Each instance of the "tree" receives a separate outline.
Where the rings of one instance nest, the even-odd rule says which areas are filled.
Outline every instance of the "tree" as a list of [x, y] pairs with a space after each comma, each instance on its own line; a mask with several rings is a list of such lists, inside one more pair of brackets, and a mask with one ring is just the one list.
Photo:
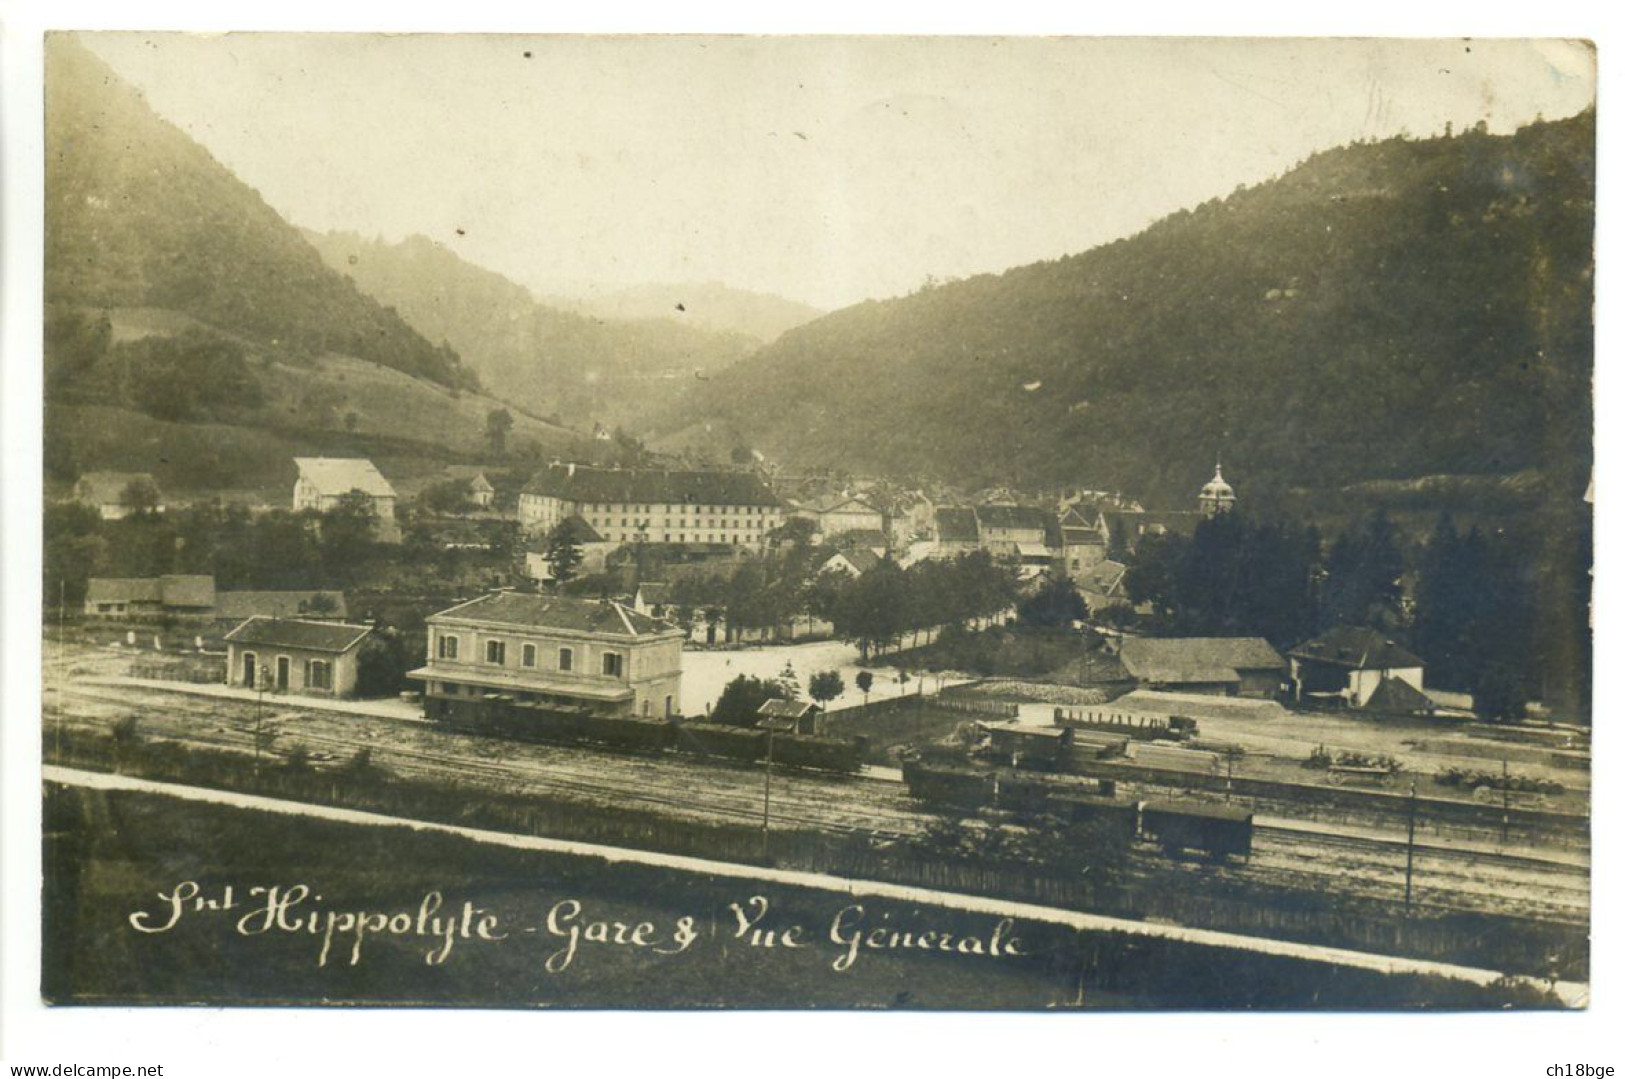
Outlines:
[[787, 659], [776, 680], [782, 691], [782, 696], [788, 700], [800, 700], [802, 693], [802, 689], [799, 678], [790, 660]]
[[869, 702], [869, 695], [873, 686], [874, 678], [873, 674], [867, 670], [860, 670], [855, 678], [855, 685], [864, 696], [864, 705], [866, 709]]
[[486, 435], [493, 455], [500, 457], [505, 454], [507, 437], [514, 424], [511, 414], [504, 407], [489, 411], [486, 417]]
[[808, 690], [809, 696], [821, 706], [825, 706], [841, 694], [845, 688], [844, 680], [838, 671], [833, 669], [815, 673], [809, 681]]
[[322, 564], [336, 577], [352, 577], [374, 553], [377, 516], [372, 498], [360, 490], [353, 490], [342, 495], [335, 506], [321, 515], [320, 538]]
[[1400, 579], [1404, 569], [1403, 560], [1394, 526], [1385, 513], [1377, 511], [1361, 526], [1342, 535], [1335, 541], [1327, 558], [1324, 591], [1323, 625], [1366, 625], [1387, 629], [1399, 622]]
[[558, 525], [549, 533], [544, 552], [555, 587], [563, 585], [575, 577], [584, 557], [580, 540], [570, 522], [566, 520]]
[[139, 477], [126, 484], [120, 495], [120, 502], [129, 509], [130, 513], [138, 515], [156, 512], [160, 502], [160, 494], [155, 484], [147, 477]]
[[1040, 629], [1069, 629], [1074, 622], [1087, 619], [1089, 613], [1087, 605], [1071, 580], [1058, 573], [1049, 573], [1038, 590], [1019, 604], [1017, 610], [1019, 620], [1025, 625]]
[[451, 514], [460, 513], [472, 508], [472, 499], [470, 481], [450, 479], [431, 484], [424, 489], [419, 496], [420, 503], [426, 508], [436, 513]]
[[760, 708], [768, 699], [784, 699], [785, 693], [777, 681], [761, 679], [753, 676], [740, 675], [727, 684], [712, 711], [710, 718], [712, 722], [752, 728], [756, 725]]
[[747, 446], [740, 444], [734, 446], [730, 452], [730, 459], [734, 465], [751, 465], [755, 458], [752, 450]]
[[392, 632], [370, 634], [357, 655], [357, 675], [356, 694], [363, 697], [384, 697], [396, 695], [410, 687], [405, 675], [414, 666], [413, 655], [409, 653], [401, 636]]

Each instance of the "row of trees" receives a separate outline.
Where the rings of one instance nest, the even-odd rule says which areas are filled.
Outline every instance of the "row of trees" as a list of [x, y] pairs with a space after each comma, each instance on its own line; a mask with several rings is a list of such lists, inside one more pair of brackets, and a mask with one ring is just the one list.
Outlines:
[[370, 501], [363, 496], [351, 496], [328, 513], [316, 514], [277, 510], [255, 516], [242, 506], [203, 505], [159, 514], [149, 509], [116, 521], [103, 521], [94, 509], [76, 504], [48, 504], [44, 514], [44, 574], [47, 603], [81, 604], [89, 577], [143, 577], [174, 573], [212, 574], [221, 589], [319, 589], [355, 583], [379, 556]]
[[[1584, 557], [1554, 565], [1540, 544], [1502, 533], [1460, 532], [1449, 515], [1442, 516], [1426, 542], [1408, 546], [1387, 516], [1379, 511], [1326, 545], [1314, 527], [1253, 522], [1237, 512], [1202, 522], [1191, 536], [1165, 535], [1145, 539], [1124, 580], [1130, 600], [1151, 605], [1156, 631], [1170, 635], [1260, 635], [1279, 647], [1291, 647], [1334, 625], [1367, 625], [1407, 641], [1427, 663], [1429, 684], [1473, 693], [1478, 712], [1496, 716], [1517, 716], [1528, 698], [1560, 690], [1550, 685], [1549, 671], [1577, 685], [1584, 683]], [[1537, 602], [1537, 582], [1576, 579], [1577, 600], [1547, 616]]]
[[857, 578], [838, 572], [820, 572], [822, 553], [803, 546], [779, 548], [767, 557], [742, 562], [728, 575], [683, 575], [673, 582], [670, 599], [677, 620], [686, 624], [698, 616], [714, 624], [726, 621], [729, 632], [772, 631], [804, 616], [829, 620], [838, 636], [857, 644], [863, 659], [931, 628], [983, 621], [1011, 608], [1017, 598], [1017, 580], [1013, 568], [994, 561], [986, 552], [970, 552], [952, 560], [926, 560], [905, 569], [887, 558]]

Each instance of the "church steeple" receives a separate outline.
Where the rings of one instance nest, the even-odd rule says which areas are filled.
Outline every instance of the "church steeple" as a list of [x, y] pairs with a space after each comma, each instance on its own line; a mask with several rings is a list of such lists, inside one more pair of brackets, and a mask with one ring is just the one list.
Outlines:
[[1216, 460], [1214, 477], [1202, 488], [1198, 501], [1200, 510], [1209, 518], [1221, 513], [1230, 511], [1235, 506], [1236, 498], [1233, 488], [1223, 479], [1221, 461]]

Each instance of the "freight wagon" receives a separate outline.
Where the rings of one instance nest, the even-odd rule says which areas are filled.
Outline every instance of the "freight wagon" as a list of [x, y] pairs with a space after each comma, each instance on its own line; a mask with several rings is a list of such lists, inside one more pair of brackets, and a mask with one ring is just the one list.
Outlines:
[[1253, 812], [1232, 807], [1199, 803], [1148, 802], [1142, 805], [1140, 815], [1140, 834], [1142, 838], [1159, 844], [1169, 854], [1190, 850], [1204, 853], [1216, 861], [1225, 861], [1230, 855], [1250, 856], [1253, 826]]

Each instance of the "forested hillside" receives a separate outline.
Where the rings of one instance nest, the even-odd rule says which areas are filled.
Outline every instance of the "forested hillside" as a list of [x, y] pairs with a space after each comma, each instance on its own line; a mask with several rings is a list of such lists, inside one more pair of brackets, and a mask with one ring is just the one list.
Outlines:
[[151, 469], [167, 491], [282, 490], [295, 453], [386, 456], [432, 469], [443, 456], [490, 453], [490, 423], [504, 423], [504, 448], [534, 454], [590, 445], [584, 436], [519, 412], [479, 392], [479, 381], [448, 345], [435, 344], [323, 263], [318, 252], [251, 189], [177, 128], [153, 113], [137, 91], [69, 36], [53, 35], [46, 46], [45, 368], [47, 476], [65, 483], [87, 468]]
[[52, 307], [99, 309], [133, 307], [172, 310], [235, 335], [313, 356], [332, 351], [363, 358], [447, 385], [472, 389], [474, 382], [451, 349], [431, 342], [323, 264], [315, 250], [257, 194], [185, 134], [152, 112], [138, 92], [69, 36], [54, 35], [46, 47], [46, 117], [45, 296]]
[[669, 399], [675, 386], [695, 382], [694, 375], [735, 363], [760, 343], [741, 334], [704, 329], [672, 317], [617, 319], [563, 310], [538, 302], [528, 290], [501, 275], [466, 262], [445, 247], [419, 235], [394, 244], [343, 233], [321, 235], [307, 234], [329, 265], [349, 276], [364, 292], [388, 304], [425, 335], [449, 342], [492, 391], [531, 410], [587, 422], [621, 423], [632, 410], [645, 409]]
[[928, 288], [905, 298], [850, 307], [792, 331], [751, 359], [720, 374], [651, 424], [674, 443], [698, 421], [795, 462], [976, 481], [1114, 485], [1160, 502], [1184, 502], [1210, 471], [1216, 454], [1255, 491], [1443, 474], [1499, 475], [1534, 468], [1577, 495], [1590, 462], [1590, 411], [1594, 114], [1588, 113], [1498, 137], [1479, 131], [1426, 140], [1395, 139], [1323, 151], [1282, 177], [1166, 218], [1140, 234], [1076, 256]]

